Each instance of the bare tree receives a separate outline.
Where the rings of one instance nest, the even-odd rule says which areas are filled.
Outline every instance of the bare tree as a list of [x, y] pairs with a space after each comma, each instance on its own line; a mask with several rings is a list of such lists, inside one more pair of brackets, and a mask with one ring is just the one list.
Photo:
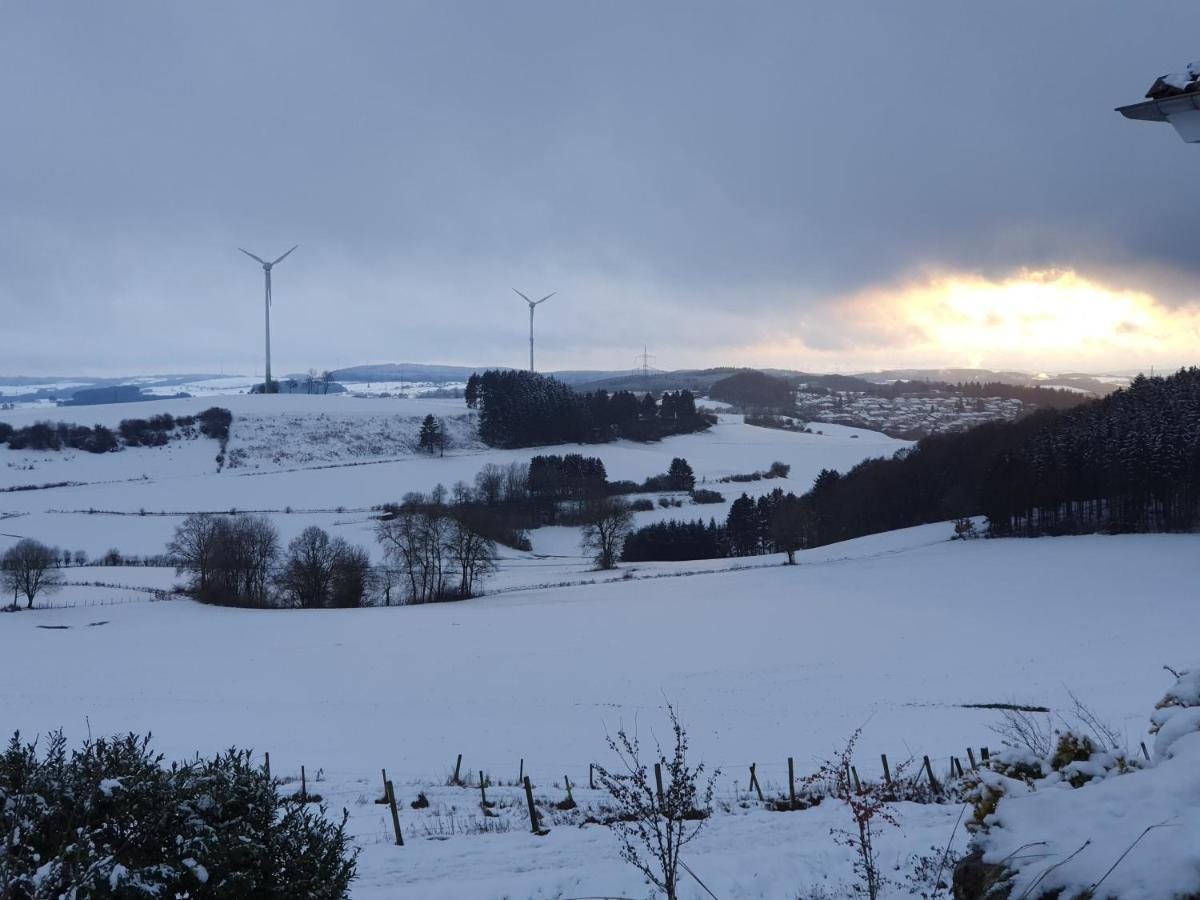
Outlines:
[[617, 497], [598, 497], [584, 502], [582, 509], [584, 521], [581, 544], [584, 552], [591, 554], [598, 569], [605, 570], [615, 568], [625, 538], [632, 529], [633, 517], [628, 501]]
[[189, 516], [181, 523], [167, 549], [179, 572], [191, 574], [191, 589], [196, 597], [204, 601], [230, 605], [269, 606], [272, 599], [272, 583], [279, 552], [278, 535], [270, 521], [264, 517], [241, 514], [232, 516], [196, 514]]
[[377, 566], [372, 569], [372, 591], [376, 597], [381, 597], [385, 606], [392, 606], [392, 591], [396, 588], [400, 573], [393, 567], [385, 564]]
[[377, 528], [377, 537], [388, 559], [394, 562], [408, 579], [408, 599], [410, 603], [435, 602], [444, 599], [446, 574], [446, 538], [450, 523], [442, 509], [435, 505], [415, 506], [405, 504], [393, 519], [381, 522]]
[[463, 599], [476, 596], [478, 584], [482, 579], [496, 570], [497, 549], [495, 541], [483, 536], [472, 528], [468, 514], [466, 518], [459, 514], [454, 517], [446, 536], [446, 550], [449, 563], [459, 574], [458, 596]]
[[309, 526], [289, 544], [279, 577], [279, 585], [287, 600], [300, 608], [319, 608], [328, 606], [336, 556], [336, 551], [327, 532], [317, 526]]
[[484, 465], [475, 477], [475, 486], [480, 502], [488, 506], [498, 506], [504, 497], [506, 476], [505, 467], [494, 463], [489, 463]]
[[62, 587], [61, 574], [55, 570], [59, 559], [58, 551], [32, 539], [24, 538], [7, 550], [0, 560], [0, 566], [6, 586], [12, 590], [14, 598], [12, 608], [17, 608], [16, 598], [21, 593], [27, 598], [27, 609], [32, 608], [35, 598], [42, 593], [52, 593]]
[[176, 529], [174, 537], [167, 545], [167, 553], [173, 560], [178, 574], [191, 574], [193, 591], [202, 593], [207, 591], [217, 549], [216, 542], [220, 525], [219, 517], [207, 514], [193, 514], [186, 517]]
[[637, 733], [631, 737], [623, 728], [607, 741], [617, 758], [623, 771], [612, 771], [597, 765], [598, 781], [613, 800], [614, 814], [608, 824], [621, 841], [621, 858], [637, 869], [670, 900], [677, 900], [681, 849], [695, 838], [710, 814], [715, 782], [719, 772], [715, 770], [701, 788], [704, 765], [689, 766], [687, 760], [688, 738], [673, 707], [667, 703], [675, 745], [670, 758], [657, 746], [653, 764], [642, 761]]
[[513, 462], [504, 468], [504, 498], [507, 503], [514, 504], [523, 503], [528, 500], [528, 472], [529, 468], [527, 463]]

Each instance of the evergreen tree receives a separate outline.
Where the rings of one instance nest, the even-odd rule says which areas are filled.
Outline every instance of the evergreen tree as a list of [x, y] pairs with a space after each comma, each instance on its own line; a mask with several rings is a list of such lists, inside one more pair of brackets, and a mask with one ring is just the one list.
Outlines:
[[423, 421], [420, 429], [418, 442], [420, 449], [431, 454], [436, 452], [441, 442], [441, 429], [439, 423], [432, 414], [428, 414]]
[[686, 459], [677, 457], [672, 460], [668, 470], [668, 480], [672, 491], [691, 491], [695, 484], [694, 472]]

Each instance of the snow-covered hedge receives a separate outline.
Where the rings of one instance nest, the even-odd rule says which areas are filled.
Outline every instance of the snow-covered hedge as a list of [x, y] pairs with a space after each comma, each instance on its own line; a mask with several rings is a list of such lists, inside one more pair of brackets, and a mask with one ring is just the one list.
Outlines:
[[344, 825], [328, 822], [322, 811], [279, 797], [268, 774], [251, 764], [248, 753], [233, 750], [209, 760], [199, 759], [166, 767], [149, 746], [149, 739], [135, 736], [90, 741], [71, 753], [60, 733], [51, 737], [43, 752], [14, 736], [0, 760], [0, 897], [27, 900], [58, 898], [209, 898], [217, 900], [308, 898], [312, 900], [342, 900], [355, 873], [355, 853], [349, 849]]
[[1128, 753], [1097, 746], [1089, 736], [1061, 733], [1050, 757], [1012, 749], [996, 756], [989, 768], [979, 771], [970, 796], [975, 805], [973, 851], [956, 872], [955, 896], [961, 900], [988, 897], [1076, 900], [1095, 897], [1164, 900], [1200, 896], [1200, 667], [1182, 671], [1153, 714], [1151, 731], [1157, 735], [1153, 762], [1145, 762]]

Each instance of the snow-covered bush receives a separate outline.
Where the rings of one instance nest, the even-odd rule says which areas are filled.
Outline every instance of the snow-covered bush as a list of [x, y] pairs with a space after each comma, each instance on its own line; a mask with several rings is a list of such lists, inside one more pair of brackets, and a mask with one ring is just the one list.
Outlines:
[[965, 540], [979, 538], [980, 534], [974, 522], [971, 518], [961, 518], [954, 521], [954, 534], [951, 539], [954, 540]]
[[1158, 703], [1151, 719], [1150, 733], [1155, 734], [1155, 759], [1160, 760], [1171, 758], [1173, 745], [1184, 734], [1200, 730], [1200, 664], [1180, 671], [1170, 670], [1176, 677], [1176, 682]]
[[13, 900], [39, 900], [64, 897], [91, 898], [186, 897], [195, 900], [236, 900], [240, 898], [334, 900], [346, 897], [355, 872], [355, 852], [350, 850], [343, 824], [330, 823], [323, 814], [279, 797], [268, 774], [251, 765], [249, 754], [235, 749], [218, 756], [166, 767], [149, 746], [149, 739], [133, 735], [92, 741], [69, 753], [61, 733], [50, 736], [43, 752], [14, 736], [0, 758], [0, 897]]
[[969, 776], [974, 783], [969, 796], [975, 806], [971, 852], [955, 873], [955, 897], [964, 900], [989, 897], [1018, 897], [1034, 900], [1054, 898], [1130, 898], [1164, 900], [1200, 896], [1200, 728], [1200, 681], [1195, 668], [1181, 672], [1153, 715], [1151, 731], [1158, 734], [1153, 764], [1106, 745], [1104, 738], [1075, 729], [1057, 733], [1052, 753], [1040, 755], [1026, 748], [1010, 748], [995, 755], [987, 767]]

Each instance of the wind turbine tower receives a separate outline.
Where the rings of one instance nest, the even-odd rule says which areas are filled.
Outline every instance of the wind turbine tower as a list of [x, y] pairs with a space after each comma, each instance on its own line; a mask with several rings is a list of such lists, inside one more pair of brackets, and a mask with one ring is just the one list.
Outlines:
[[534, 372], [534, 311], [537, 306], [556, 294], [558, 292], [553, 292], [535, 301], [532, 300], [527, 296], [513, 287], [514, 292], [527, 302], [529, 306], [530, 326], [530, 334], [529, 338], [530, 350], [529, 372]]
[[270, 326], [270, 315], [272, 291], [271, 286], [271, 272], [273, 267], [281, 262], [299, 246], [295, 245], [281, 256], [273, 261], [269, 262], [242, 248], [237, 248], [242, 252], [262, 265], [265, 278], [265, 347], [266, 351], [264, 393], [272, 393]]

